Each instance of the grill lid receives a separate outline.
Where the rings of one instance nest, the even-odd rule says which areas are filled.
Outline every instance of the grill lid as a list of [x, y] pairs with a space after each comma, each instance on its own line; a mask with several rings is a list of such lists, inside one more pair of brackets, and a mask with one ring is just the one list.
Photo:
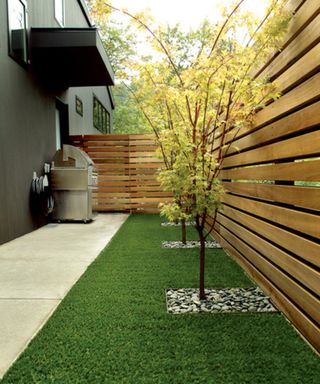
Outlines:
[[94, 167], [94, 163], [92, 159], [83, 151], [76, 147], [70, 145], [64, 144], [62, 149], [58, 150], [55, 155], [53, 159], [54, 164], [52, 169], [61, 168], [71, 168], [86, 169], [91, 166]]

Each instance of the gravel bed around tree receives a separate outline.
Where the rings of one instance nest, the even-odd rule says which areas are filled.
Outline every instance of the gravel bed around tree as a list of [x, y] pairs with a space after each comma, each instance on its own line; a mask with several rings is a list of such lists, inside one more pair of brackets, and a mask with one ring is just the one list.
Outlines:
[[207, 300], [199, 300], [199, 289], [192, 288], [172, 289], [166, 289], [166, 296], [167, 312], [171, 314], [197, 313], [201, 312], [214, 313], [231, 313], [235, 312], [239, 313], [268, 312], [278, 312], [272, 304], [270, 300], [259, 287], [254, 288], [238, 288], [216, 289], [205, 289]]
[[[174, 226], [181, 226], [181, 222], [177, 223], [173, 222], [163, 222], [162, 221], [161, 226], [167, 227]], [[193, 220], [192, 222], [186, 221], [185, 225], [188, 226], [195, 226], [195, 222]]]
[[[198, 248], [200, 247], [200, 243], [199, 241], [195, 241], [191, 240], [193, 241], [186, 241], [186, 245], [181, 241], [163, 241], [162, 244], [162, 248], [172, 248], [170, 249], [184, 248], [188, 249], [193, 248]], [[216, 248], [221, 248], [220, 244], [214, 241], [206, 241], [205, 243], [205, 247], [208, 248], [213, 248], [218, 249]]]

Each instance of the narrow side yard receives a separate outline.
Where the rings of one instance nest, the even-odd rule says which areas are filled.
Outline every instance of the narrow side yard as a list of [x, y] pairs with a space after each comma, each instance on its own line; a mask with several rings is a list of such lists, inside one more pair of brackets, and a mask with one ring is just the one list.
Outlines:
[[[106, 248], [69, 293], [50, 320], [3, 379], [0, 384], [35, 383], [86, 383], [101, 384], [142, 383], [181, 384], [191, 383], [222, 384], [264, 383], [313, 384], [320, 382], [320, 359], [301, 339], [283, 317], [279, 313], [249, 314], [190, 314], [174, 315], [166, 313], [165, 288], [198, 287], [198, 258], [196, 249], [161, 249], [161, 240], [179, 240], [180, 230], [176, 227], [161, 227], [159, 216], [134, 215], [129, 218]], [[220, 249], [208, 249], [206, 286], [212, 288], [235, 287], [249, 287], [253, 285], [236, 264]], [[189, 239], [196, 238], [195, 232], [189, 228]]]

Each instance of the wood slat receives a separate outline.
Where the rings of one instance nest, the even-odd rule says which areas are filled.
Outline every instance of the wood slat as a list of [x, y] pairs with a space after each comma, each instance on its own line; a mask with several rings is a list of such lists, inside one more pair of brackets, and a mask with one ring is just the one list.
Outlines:
[[[161, 190], [160, 186], [136, 186], [134, 187], [130, 187], [131, 192], [142, 192], [140, 191], [149, 192], [149, 191], [151, 192], [164, 193], [162, 192], [157, 192]], [[165, 192], [165, 196], [171, 196], [173, 195], [168, 192]]]
[[129, 145], [131, 149], [131, 147], [135, 147], [139, 148], [141, 146], [149, 145], [154, 146], [156, 144], [155, 141], [156, 140], [140, 140], [138, 141], [134, 141], [136, 142], [129, 141]]
[[77, 140], [93, 140], [98, 141], [117, 140], [123, 140], [134, 141], [147, 140], [145, 139], [151, 140], [155, 140], [155, 138], [154, 134], [117, 134], [111, 133], [113, 134], [97, 134], [89, 135], [91, 134], [81, 135], [71, 135], [70, 137], [72, 141]]
[[121, 146], [122, 145], [116, 146], [117, 145], [104, 146], [102, 141], [100, 146], [94, 146], [86, 147], [86, 151], [89, 155], [92, 153], [99, 153], [116, 152], [120, 152], [124, 153], [125, 156], [128, 156], [127, 152], [137, 155], [137, 152], [140, 151], [140, 154], [144, 154], [144, 153], [148, 154], [148, 152], [153, 153], [158, 149], [158, 145], [142, 146], [142, 145], [137, 147]]
[[130, 186], [130, 182], [135, 183], [144, 181], [148, 183], [159, 183], [157, 176], [157, 174], [151, 174], [141, 175], [140, 174], [138, 178], [134, 175], [132, 174], [109, 175], [107, 172], [101, 172], [101, 174], [99, 174], [99, 181], [104, 182], [110, 182], [117, 181], [128, 182]]
[[130, 147], [130, 152], [132, 156], [136, 155], [136, 152], [145, 152], [154, 151], [156, 153], [157, 149], [158, 151], [158, 146], [141, 146], [137, 147]]
[[146, 169], [150, 168], [157, 169], [159, 168], [159, 163], [141, 164], [124, 164], [118, 163], [120, 164], [114, 164], [102, 163], [100, 164], [96, 164], [98, 170], [114, 170], [133, 169], [138, 169], [136, 168]]
[[[155, 155], [156, 150], [150, 151], [143, 150], [143, 151], [130, 152], [130, 157], [133, 158], [138, 158], [136, 159], [145, 158], [155, 158], [159, 160], [159, 157]], [[140, 146], [139, 149], [140, 151]]]
[[134, 195], [132, 195], [131, 198], [132, 203], [156, 203], [156, 204], [168, 202], [170, 199], [170, 197], [134, 197]]
[[125, 192], [130, 190], [128, 186], [125, 184], [113, 186], [101, 186], [101, 184], [99, 184], [97, 190], [96, 189], [97, 194], [106, 193], [110, 193]]
[[236, 182], [228, 183], [224, 182], [223, 185], [226, 190], [233, 193], [281, 203], [289, 204], [304, 208], [316, 210], [320, 210], [320, 188], [312, 187], [285, 186], [277, 185], [246, 183]]
[[136, 164], [149, 163], [147, 164], [154, 163], [159, 163], [163, 164], [163, 160], [156, 157], [152, 157], [151, 156], [147, 157], [131, 157], [129, 160], [130, 163], [132, 164]]
[[[98, 181], [106, 182], [111, 181], [111, 182], [118, 181], [128, 182], [130, 181], [135, 182], [136, 179], [131, 175], [110, 175], [102, 173], [98, 175], [100, 176], [99, 177]], [[156, 178], [152, 176], [146, 175], [140, 177], [139, 180], [144, 180], [157, 181], [157, 178]]]
[[223, 160], [223, 168], [247, 165], [274, 161], [282, 159], [303, 158], [301, 157], [307, 158], [313, 156], [320, 155], [320, 147], [319, 143], [320, 139], [320, 131], [317, 131], [268, 145], [238, 154], [232, 155]]
[[129, 181], [111, 182], [101, 182], [101, 180], [98, 184], [98, 189], [104, 190], [107, 189], [113, 190], [115, 188], [127, 188], [131, 190], [135, 188], [147, 188], [159, 191], [160, 187], [160, 184], [156, 182], [150, 182], [152, 181], [141, 183], [138, 186], [136, 181], [128, 182]]
[[126, 159], [128, 161], [130, 155], [129, 152], [94, 152], [88, 151], [87, 153], [90, 157], [90, 158], [94, 160], [95, 163], [99, 162], [99, 160], [103, 160], [107, 158], [112, 159], [121, 159], [124, 163]]
[[114, 146], [109, 147], [95, 147], [87, 148], [86, 150], [87, 154], [91, 157], [92, 154], [102, 153], [102, 154], [110, 152], [111, 153], [121, 153], [125, 156], [129, 156], [128, 151], [129, 153], [130, 149], [129, 147], [121, 146], [118, 147]]
[[320, 239], [320, 215], [316, 215], [281, 207], [266, 203], [261, 202], [238, 196], [228, 194], [224, 194], [222, 202], [238, 209], [254, 214], [272, 222], [277, 223], [288, 228], [316, 238]]
[[155, 141], [155, 136], [152, 132], [152, 134], [129, 134], [129, 139], [130, 141], [134, 141], [137, 140], [137, 141], [141, 140], [143, 141], [147, 139]]
[[92, 135], [88, 134], [90, 135], [83, 135], [82, 138], [83, 140], [90, 141], [112, 141], [116, 140], [117, 141], [128, 141], [129, 139], [129, 135], [127, 134], [104, 134]]
[[106, 199], [110, 199], [121, 198], [122, 201], [123, 199], [124, 198], [129, 199], [129, 201], [131, 197], [131, 193], [129, 192], [122, 192], [116, 191], [118, 190], [109, 193], [98, 190], [99, 202], [101, 202], [105, 200]]
[[99, 198], [101, 199], [111, 197], [109, 198], [125, 197], [133, 199], [143, 197], [150, 198], [154, 199], [159, 197], [167, 199], [171, 197], [168, 193], [164, 192], [146, 191], [131, 191], [126, 192], [110, 191], [98, 190]]
[[244, 167], [227, 170], [222, 170], [218, 176], [222, 179], [253, 180], [272, 180], [295, 181], [320, 181], [320, 160], [316, 160], [312, 161], [307, 161], [283, 163], [262, 166]]
[[[109, 147], [128, 147], [129, 149], [129, 144], [127, 140], [121, 140], [123, 141], [117, 140], [112, 140], [108, 139], [108, 140], [92, 141], [86, 141], [88, 140], [83, 141], [82, 146], [83, 146], [85, 150], [98, 147], [98, 148]], [[98, 137], [97, 137], [97, 140], [100, 138]]]

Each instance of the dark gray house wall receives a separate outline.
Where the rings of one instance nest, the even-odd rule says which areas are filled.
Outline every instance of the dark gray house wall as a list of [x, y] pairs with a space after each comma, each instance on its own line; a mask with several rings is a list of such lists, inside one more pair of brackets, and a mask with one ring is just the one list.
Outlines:
[[[35, 27], [59, 27], [60, 25], [54, 16], [54, 0], [28, 0], [29, 16], [29, 22], [30, 26]], [[76, 27], [90, 27], [91, 24], [85, 11], [85, 5], [83, 1], [79, 0], [64, 0], [65, 8], [65, 26]]]
[[[40, 85], [34, 77], [29, 69], [19, 64], [8, 55], [8, 35], [7, 0], [1, 0], [0, 5], [0, 244], [27, 233], [46, 223], [48, 219], [41, 204], [33, 202], [30, 191], [33, 172], [43, 176], [43, 167], [45, 162], [51, 162], [56, 150], [56, 98], [67, 100], [65, 92], [53, 92]], [[28, 31], [32, 27], [60, 27], [54, 16], [54, 0], [28, 0]], [[85, 28], [90, 26], [87, 15], [82, 9], [80, 0], [65, 0], [65, 27], [78, 27]]]
[[43, 223], [45, 219], [35, 214], [31, 214], [30, 205], [30, 188], [33, 172], [41, 173], [44, 162], [50, 160], [55, 150], [55, 98], [35, 86], [34, 82], [29, 72], [10, 57], [8, 55], [8, 42], [6, 1], [1, 1], [0, 24], [1, 32], [0, 39], [0, 170], [1, 174], [0, 199], [0, 243], [21, 235], [35, 228]]

